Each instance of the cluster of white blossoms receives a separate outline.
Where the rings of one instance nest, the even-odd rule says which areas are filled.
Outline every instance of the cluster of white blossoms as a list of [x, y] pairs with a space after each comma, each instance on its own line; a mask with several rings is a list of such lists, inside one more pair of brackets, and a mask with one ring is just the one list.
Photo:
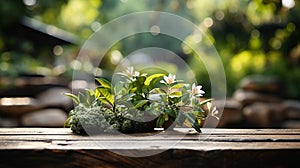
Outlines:
[[[196, 86], [196, 83], [193, 83], [192, 88], [189, 92], [194, 96], [198, 97], [202, 97], [205, 93], [202, 89], [202, 86], [200, 85]], [[163, 78], [164, 79], [159, 82], [167, 85], [170, 85], [176, 82], [176, 75], [170, 74], [168, 76], [164, 76]]]
[[[181, 81], [177, 80], [176, 79], [176, 75], [174, 75], [170, 73], [170, 74], [163, 76], [163, 79], [159, 82], [167, 86], [167, 90], [164, 94], [168, 97], [172, 97], [170, 98], [176, 97], [180, 97], [184, 94], [180, 91], [184, 86], [188, 89], [186, 90], [190, 97], [190, 99], [201, 100], [197, 98], [204, 97], [205, 91], [201, 89], [203, 88], [202, 85], [198, 85], [195, 83], [191, 84], [193, 85], [181, 83]], [[125, 71], [126, 75], [128, 75], [132, 81], [136, 81], [136, 77], [143, 76], [147, 76], [147, 74], [140, 74], [140, 72], [139, 71], [135, 71], [133, 67], [128, 67]], [[219, 119], [218, 115], [219, 113], [216, 107], [212, 107], [212, 103], [207, 101], [206, 105], [208, 110], [207, 113], [208, 116], [212, 116], [218, 119]], [[160, 99], [161, 93], [159, 94], [150, 94], [149, 97], [150, 100], [156, 100]], [[176, 105], [179, 105], [183, 102], [180, 102]]]
[[[192, 96], [198, 97], [202, 97], [205, 93], [206, 92], [202, 90], [202, 85], [196, 85], [196, 83], [193, 83], [192, 86], [191, 90], [188, 90], [189, 94], [190, 92]], [[168, 76], [164, 76], [162, 81], [161, 79], [160, 83], [162, 83], [168, 85], [170, 85], [176, 82], [176, 75], [170, 74]], [[216, 107], [217, 106], [212, 107], [212, 103], [210, 102], [208, 102], [207, 105], [209, 115], [217, 118], [218, 119], [220, 118], [217, 116], [219, 113], [219, 112]]]

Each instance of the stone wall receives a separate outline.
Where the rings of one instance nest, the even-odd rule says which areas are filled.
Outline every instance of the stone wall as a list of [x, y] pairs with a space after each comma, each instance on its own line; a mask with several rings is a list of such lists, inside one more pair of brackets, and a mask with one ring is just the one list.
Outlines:
[[218, 127], [251, 128], [300, 128], [300, 100], [290, 100], [284, 98], [284, 92], [285, 88], [284, 85], [279, 78], [272, 76], [266, 76], [256, 75], [254, 76], [249, 76], [245, 78], [241, 81], [238, 89], [234, 92], [233, 96], [227, 99], [224, 106], [220, 105], [217, 100], [215, 103], [219, 108], [219, 109], [224, 108], [224, 110], [218, 125]]
[[[281, 92], [284, 91], [284, 86], [278, 78], [271, 76], [249, 76], [242, 80], [239, 87], [231, 97], [227, 98], [223, 106], [223, 101], [217, 100], [213, 103], [220, 109], [225, 108], [219, 121], [218, 127], [223, 128], [300, 128], [300, 100], [294, 100], [284, 99], [284, 94]], [[43, 80], [39, 79], [27, 79], [22, 82], [17, 82], [17, 87], [9, 89], [8, 91], [0, 93], [0, 97], [13, 97], [26, 98], [27, 104], [25, 105], [22, 104], [9, 106], [0, 105], [0, 127], [63, 127], [63, 124], [67, 117], [68, 112], [73, 108], [73, 103], [71, 99], [62, 94], [66, 92], [71, 92], [71, 88], [73, 88], [73, 92], [78, 92], [87, 86], [75, 80], [72, 84], [59, 82], [52, 79], [43, 78]], [[2, 104], [3, 99], [0, 99]]]
[[23, 78], [19, 78], [14, 81], [14, 85], [0, 92], [0, 127], [62, 127], [69, 111], [73, 106], [72, 100], [62, 94], [66, 92], [71, 92], [67, 84], [64, 80], [55, 78], [41, 77], [25, 77]]

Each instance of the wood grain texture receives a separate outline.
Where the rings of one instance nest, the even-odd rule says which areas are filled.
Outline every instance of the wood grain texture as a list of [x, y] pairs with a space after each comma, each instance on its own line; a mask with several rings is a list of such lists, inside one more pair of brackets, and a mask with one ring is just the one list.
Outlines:
[[[0, 128], [0, 167], [202, 167], [288, 167], [297, 164], [300, 156], [300, 129], [202, 129], [203, 133], [199, 134], [192, 133], [186, 128], [176, 129], [176, 131], [158, 132], [135, 134], [123, 135], [105, 134], [97, 136], [92, 136], [74, 135], [69, 129], [63, 128]], [[146, 157], [127, 157], [130, 156], [142, 156]]]

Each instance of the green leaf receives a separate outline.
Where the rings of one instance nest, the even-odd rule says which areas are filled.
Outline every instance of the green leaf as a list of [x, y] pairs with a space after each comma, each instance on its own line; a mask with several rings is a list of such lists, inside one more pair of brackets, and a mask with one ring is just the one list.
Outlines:
[[132, 100], [132, 97], [136, 95], [134, 94], [124, 94], [126, 95], [121, 95], [121, 96], [117, 98], [116, 96], [115, 98], [116, 100], [114, 101], [128, 101]]
[[201, 124], [201, 120], [200, 120], [197, 118], [195, 113], [197, 112], [190, 112], [188, 113], [184, 113], [189, 123], [192, 123], [192, 127], [198, 132], [201, 133], [200, 124]]
[[148, 100], [141, 100], [137, 102], [134, 107], [136, 108], [140, 108], [141, 107], [147, 103], [148, 103]]
[[137, 91], [137, 87], [135, 87], [130, 89], [129, 90], [130, 93], [135, 93]]
[[137, 77], [136, 78], [137, 82], [138, 80], [139, 85], [143, 86], [146, 79], [146, 77], [144, 76], [139, 76]]
[[122, 92], [123, 87], [124, 89], [124, 84], [121, 82], [117, 82], [114, 87], [115, 93], [115, 95], [121, 94]]
[[145, 85], [149, 86], [152, 81], [157, 80], [161, 77], [165, 76], [165, 74], [152, 74], [154, 75], [149, 75], [151, 76], [147, 77], [144, 83]]
[[95, 98], [98, 99], [101, 95], [100, 91], [96, 88], [95, 91]]
[[194, 97], [192, 97], [191, 101], [193, 106], [195, 106], [200, 105], [199, 100], [198, 98]]
[[86, 99], [86, 97], [80, 92], [79, 91], [78, 96], [80, 103], [81, 103], [87, 106], [88, 105]]
[[152, 89], [149, 93], [159, 94], [163, 93], [166, 94], [165, 90], [164, 90], [160, 88], [156, 88]]
[[201, 120], [199, 124], [199, 120], [197, 119], [196, 119], [193, 124], [194, 125], [192, 125], [195, 130], [200, 133], [201, 133], [201, 132], [200, 126]]
[[181, 99], [180, 97], [169, 97], [169, 103], [173, 104], [177, 104], [178, 103], [182, 100]]
[[136, 101], [143, 100], [144, 100], [146, 99], [142, 96], [144, 95], [137, 94], [132, 98]]
[[80, 102], [79, 98], [75, 95], [71, 93], [65, 93], [63, 94], [71, 98], [72, 98], [73, 101], [77, 104], [81, 103]]
[[186, 116], [181, 113], [183, 112], [179, 112], [177, 117], [176, 118], [177, 121], [179, 125], [183, 125], [186, 120]]
[[142, 92], [146, 95], [150, 94], [149, 93], [149, 89], [150, 91], [149, 86], [143, 86], [142, 88]]
[[93, 96], [95, 95], [95, 91], [92, 89], [86, 90], [88, 91], [88, 95], [89, 93], [92, 97]]
[[172, 92], [169, 96], [172, 98], [177, 97], [181, 97], [182, 95], [182, 93], [180, 92]]
[[169, 120], [169, 117], [166, 113], [164, 116], [164, 120], [167, 121]]
[[110, 89], [106, 88], [103, 88], [99, 87], [95, 90], [100, 93], [100, 95], [99, 100], [105, 103], [107, 103], [107, 102], [112, 105], [114, 105], [114, 96], [110, 93]]
[[143, 93], [143, 90], [144, 82], [146, 79], [146, 77], [144, 76], [138, 76], [137, 78], [136, 76], [136, 81], [135, 82], [137, 89], [137, 93]]
[[171, 109], [167, 109], [166, 108], [165, 113], [173, 118], [176, 118], [176, 113]]
[[156, 125], [156, 127], [162, 127], [163, 123], [164, 125], [165, 119], [164, 115], [160, 115], [157, 120]]
[[212, 101], [214, 99], [207, 99], [203, 101], [201, 101], [199, 105], [205, 105], [207, 103]]
[[102, 102], [104, 104], [108, 104], [113, 105], [104, 97], [99, 97], [98, 100]]
[[[95, 96], [94, 98], [93, 92], [95, 92], [93, 90], [89, 89], [91, 90], [86, 90], [86, 101], [87, 105], [91, 106], [94, 101], [95, 101]], [[93, 91], [92, 93], [91, 91], [92, 91]]]
[[178, 83], [174, 85], [169, 89], [179, 89], [184, 87], [186, 85], [182, 83]]
[[181, 100], [182, 101], [184, 105], [186, 105], [190, 104], [190, 95], [187, 93], [186, 93], [182, 95]]
[[165, 94], [160, 94], [160, 96], [162, 100], [162, 102], [166, 103], [167, 101], [167, 95]]
[[198, 125], [200, 125], [202, 121], [201, 120], [200, 118], [196, 118], [198, 119], [196, 120]]
[[194, 122], [196, 118], [196, 116], [191, 112], [187, 112], [189, 113], [183, 113], [187, 116], [186, 117], [190, 123], [194, 123]]
[[96, 78], [96, 79], [100, 84], [102, 87], [109, 89], [111, 89], [111, 85], [112, 86], [110, 82], [107, 80], [103, 78]]
[[86, 102], [88, 106], [91, 106], [91, 95], [90, 95], [88, 90], [86, 90]]
[[64, 127], [66, 128], [70, 127], [70, 122], [72, 118], [73, 117], [68, 117], [66, 121], [64, 123]]

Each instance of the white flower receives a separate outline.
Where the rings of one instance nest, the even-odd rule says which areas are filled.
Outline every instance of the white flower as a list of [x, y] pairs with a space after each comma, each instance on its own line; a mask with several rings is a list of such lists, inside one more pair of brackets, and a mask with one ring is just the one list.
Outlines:
[[125, 71], [129, 76], [132, 76], [134, 69], [134, 67], [127, 67]]
[[133, 76], [139, 76], [140, 74], [140, 72], [136, 71], [135, 70]]
[[136, 71], [134, 71], [134, 67], [128, 67], [128, 69], [127, 67], [125, 71], [127, 75], [131, 77], [135, 76], [139, 76], [140, 74], [140, 72]]
[[216, 107], [217, 106], [214, 106], [211, 112], [211, 115], [218, 118], [217, 116], [219, 113], [219, 112]]
[[165, 79], [160, 81], [160, 82], [165, 84], [169, 85], [175, 82], [176, 78], [176, 76], [171, 74], [170, 74], [167, 76], [162, 77]]
[[201, 91], [202, 87], [201, 85], [197, 86], [195, 85], [197, 84], [193, 83], [191, 92], [192, 92], [193, 95], [199, 97], [204, 96], [202, 95], [206, 93], [202, 90]]
[[211, 108], [212, 104], [210, 102], [206, 102], [208, 103], [206, 104], [209, 111], [211, 110]]
[[219, 112], [216, 107], [215, 105], [213, 108], [212, 107], [211, 109], [212, 105], [209, 101], [207, 104], [208, 112], [209, 110], [209, 115], [214, 117], [219, 120], [219, 117], [217, 116], [219, 113]]

